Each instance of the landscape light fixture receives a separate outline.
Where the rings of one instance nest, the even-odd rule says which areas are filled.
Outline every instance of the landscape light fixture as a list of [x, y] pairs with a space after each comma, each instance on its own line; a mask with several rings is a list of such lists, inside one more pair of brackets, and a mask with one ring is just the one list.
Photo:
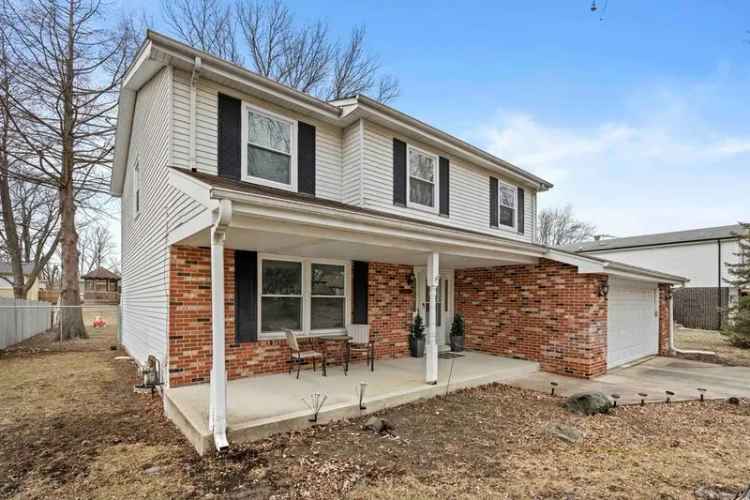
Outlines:
[[556, 387], [558, 386], [558, 383], [554, 381], [552, 381], [551, 383], [550, 381], [551, 389], [551, 396], [555, 396]]
[[649, 395], [646, 393], [645, 393], [642, 392], [637, 394], [641, 397], [641, 401], [640, 404], [641, 406], [645, 406], [645, 398]]
[[367, 383], [363, 381], [361, 381], [358, 386], [355, 386], [355, 391], [358, 396], [359, 400], [359, 409], [362, 410], [366, 410], [366, 406], [363, 404]]
[[673, 391], [667, 390], [665, 392], [666, 396], [666, 403], [669, 404], [671, 403], [671, 399], [675, 394]]
[[700, 396], [699, 397], [701, 402], [704, 402], [704, 393], [708, 390], [705, 388], [697, 388], [697, 392], [698, 391]]
[[616, 408], [617, 406], [617, 401], [621, 396], [618, 394], [611, 394], [611, 396], [613, 400], [613, 408]]

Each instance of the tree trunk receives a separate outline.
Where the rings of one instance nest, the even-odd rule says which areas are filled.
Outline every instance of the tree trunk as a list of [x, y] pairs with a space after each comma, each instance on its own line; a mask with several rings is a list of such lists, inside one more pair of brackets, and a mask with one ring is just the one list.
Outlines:
[[61, 305], [61, 339], [86, 338], [87, 334], [83, 321], [80, 305], [78, 236], [75, 218], [76, 204], [73, 180], [74, 172], [74, 143], [73, 136], [75, 113], [73, 93], [74, 81], [74, 43], [73, 36], [74, 32], [73, 19], [74, 7], [71, 0], [68, 14], [67, 45], [67, 56], [65, 62], [65, 73], [63, 81], [62, 160], [61, 184], [59, 192], [61, 224], [60, 233], [62, 272]]

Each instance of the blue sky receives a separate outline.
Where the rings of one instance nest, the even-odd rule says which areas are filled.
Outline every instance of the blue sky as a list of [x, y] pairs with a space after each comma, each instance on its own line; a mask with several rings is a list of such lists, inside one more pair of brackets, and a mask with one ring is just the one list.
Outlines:
[[[750, 83], [750, 1], [648, 1], [620, 0], [598, 1], [600, 12], [590, 12], [591, 0], [489, 2], [291, 1], [287, 3], [300, 20], [325, 19], [335, 34], [344, 38], [355, 23], [367, 25], [369, 47], [380, 56], [384, 70], [399, 77], [402, 95], [392, 103], [397, 108], [471, 142], [552, 181], [557, 187], [540, 197], [541, 206], [572, 204], [578, 217], [596, 224], [600, 232], [620, 236], [733, 223], [750, 219], [750, 124], [747, 111]], [[167, 30], [159, 22], [158, 1], [123, 1], [121, 9], [149, 8], [159, 30]]]

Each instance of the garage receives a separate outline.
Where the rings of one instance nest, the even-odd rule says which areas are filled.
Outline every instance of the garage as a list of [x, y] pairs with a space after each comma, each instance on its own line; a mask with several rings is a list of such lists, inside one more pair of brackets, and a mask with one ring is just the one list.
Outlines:
[[609, 369], [647, 356], [658, 354], [658, 289], [656, 284], [610, 277], [608, 299], [608, 341], [607, 363]]

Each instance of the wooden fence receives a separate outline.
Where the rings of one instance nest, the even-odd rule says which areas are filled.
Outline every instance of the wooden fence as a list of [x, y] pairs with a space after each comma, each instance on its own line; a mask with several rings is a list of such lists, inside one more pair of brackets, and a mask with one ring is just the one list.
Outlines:
[[47, 330], [52, 327], [52, 313], [54, 306], [48, 302], [6, 298], [0, 298], [0, 349], [6, 348]]
[[688, 328], [712, 330], [719, 330], [726, 317], [725, 309], [729, 303], [729, 287], [693, 287], [691, 288], [678, 288], [673, 290], [674, 312], [674, 319], [676, 323]]

